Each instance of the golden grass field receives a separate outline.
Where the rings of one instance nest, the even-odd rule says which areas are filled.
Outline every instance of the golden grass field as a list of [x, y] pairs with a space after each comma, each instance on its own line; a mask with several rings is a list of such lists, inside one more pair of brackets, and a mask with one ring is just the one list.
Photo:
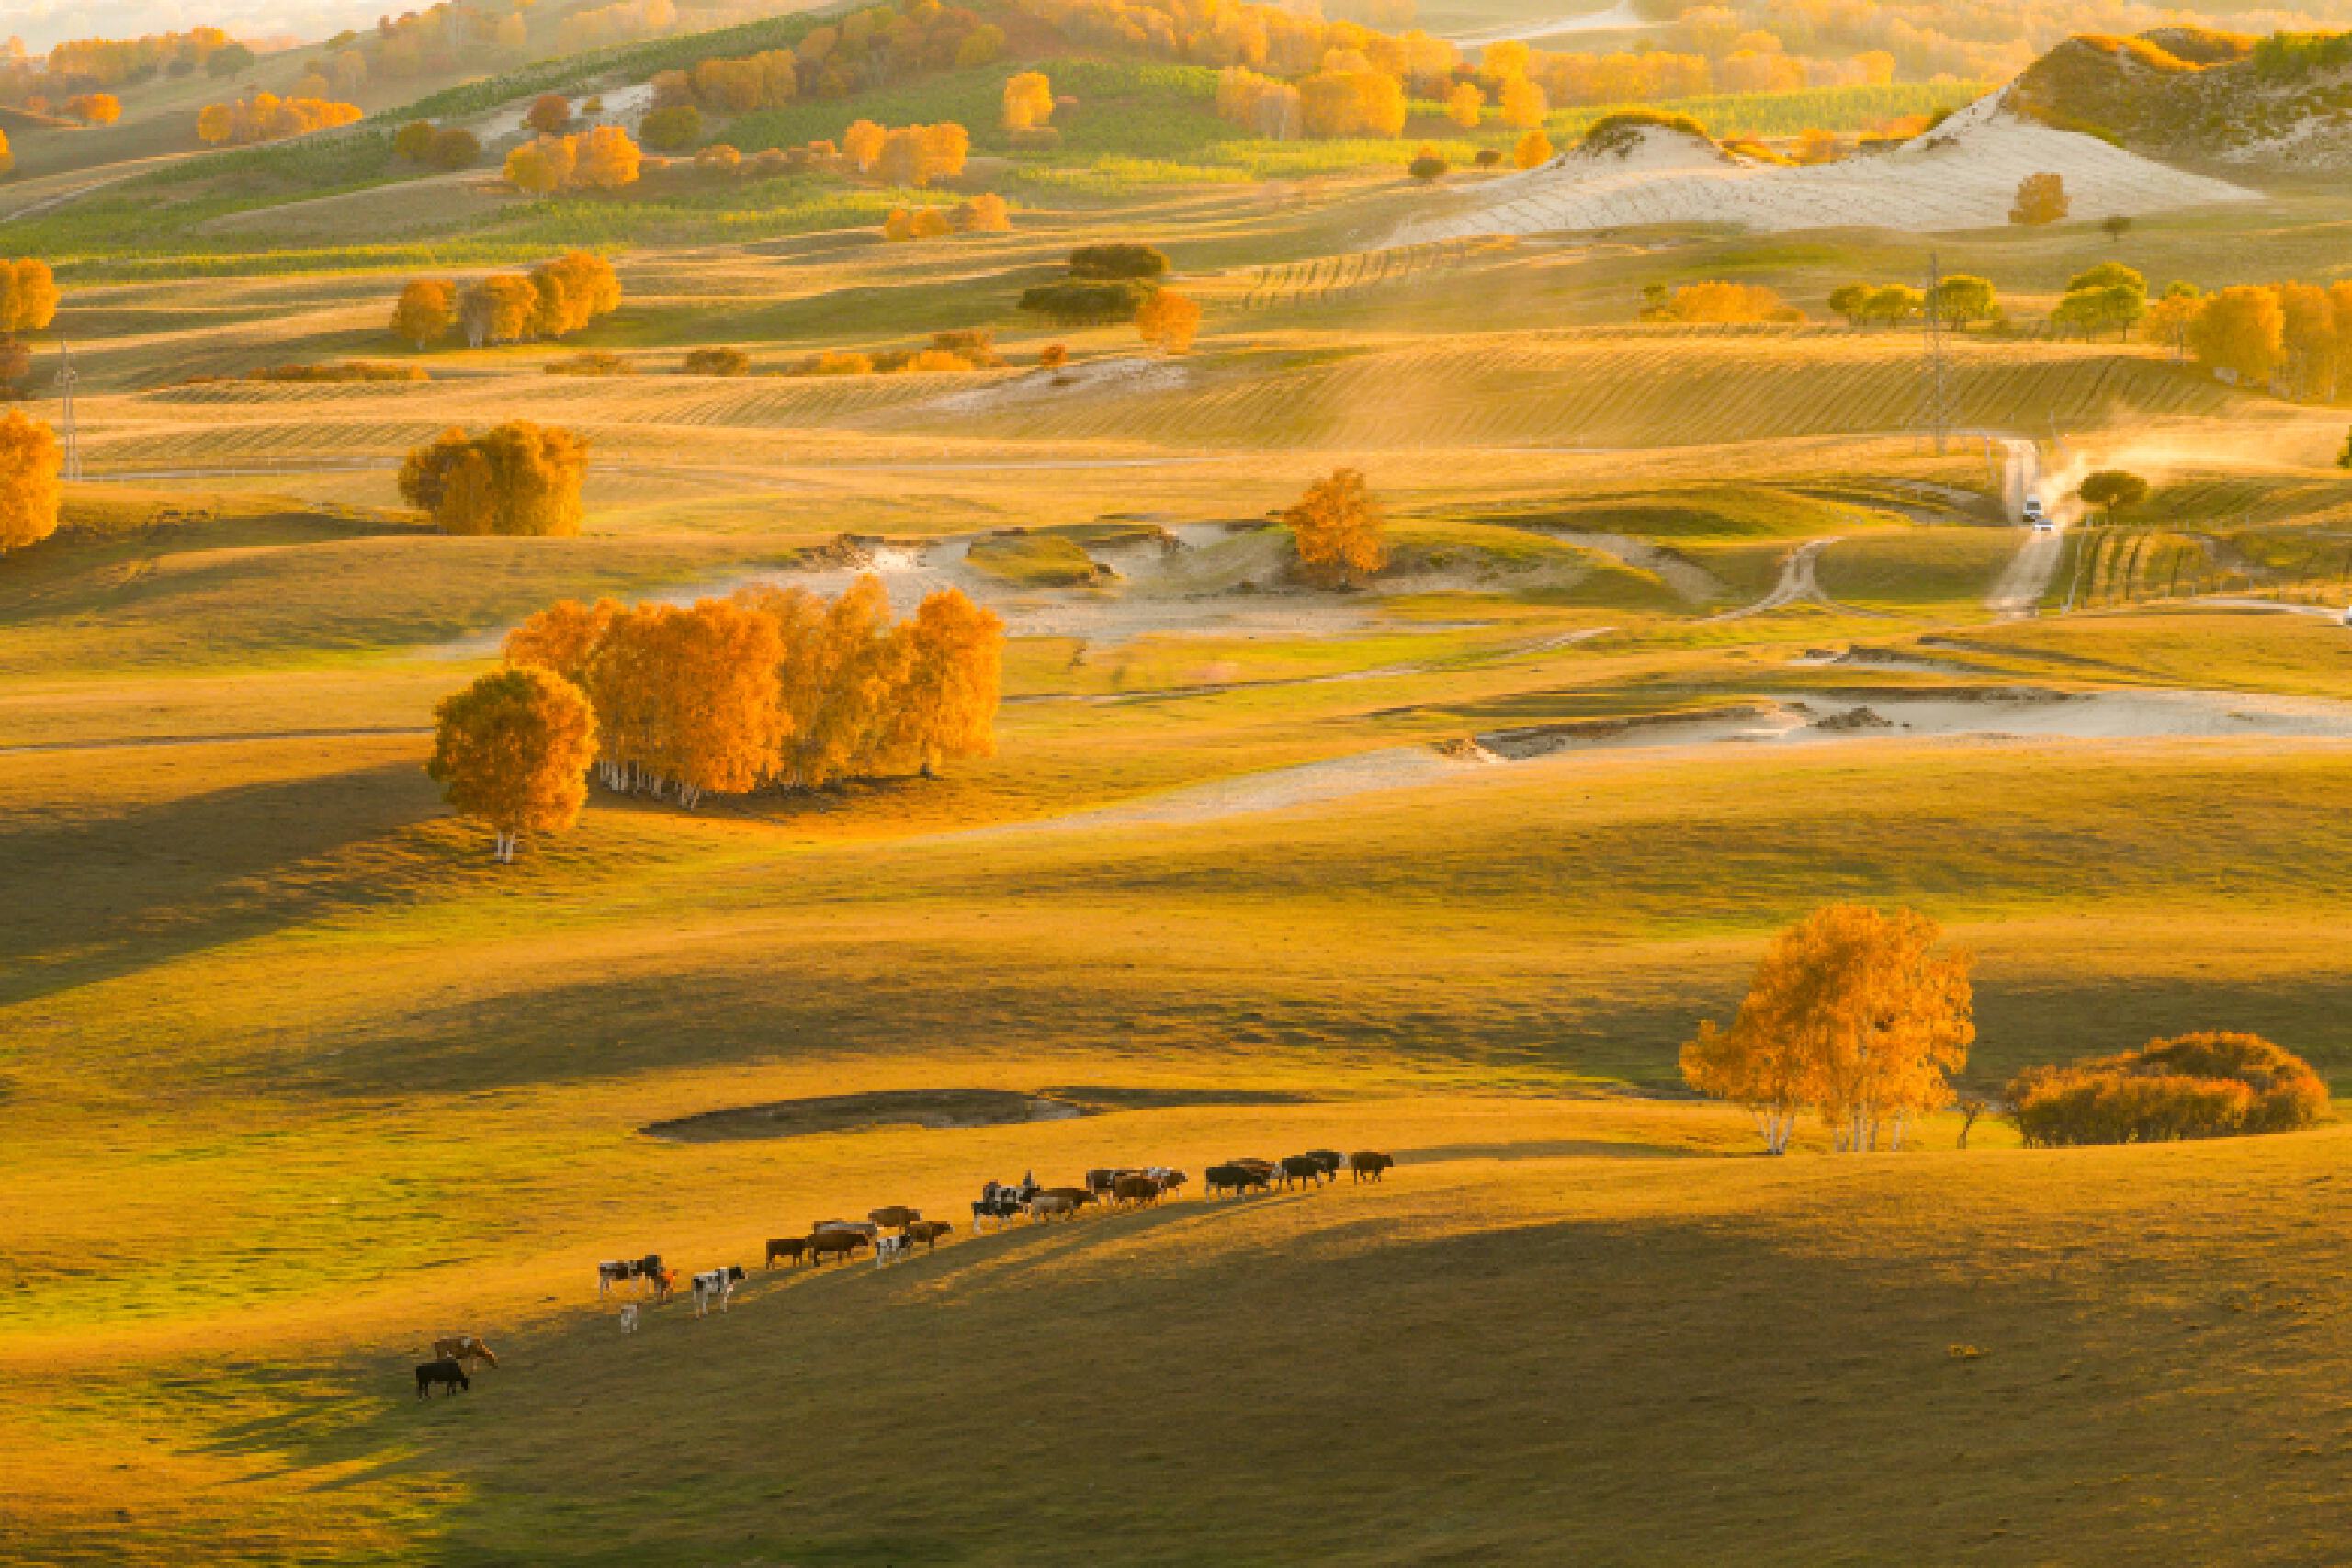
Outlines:
[[[1024, 210], [1015, 234], [888, 249], [866, 232], [622, 254], [623, 310], [565, 344], [412, 355], [382, 330], [399, 274], [67, 278], [85, 468], [58, 536], [0, 566], [0, 1561], [37, 1563], [706, 1563], [2320, 1562], [2339, 1555], [2351, 1386], [2340, 1127], [2233, 1143], [2052, 1152], [1943, 1116], [1900, 1155], [1832, 1156], [1820, 1129], [1769, 1161], [1740, 1114], [1680, 1091], [1677, 1046], [1735, 1007], [1765, 941], [1825, 900], [1916, 905], [1978, 954], [1974, 1093], [2028, 1066], [2207, 1027], [2261, 1031], [2352, 1089], [2340, 845], [2352, 744], [2321, 735], [1890, 733], [1820, 745], [1607, 744], [1508, 764], [1445, 763], [1437, 748], [1532, 728], [1807, 704], [1983, 701], [1986, 690], [2210, 694], [2204, 709], [2352, 696], [2352, 635], [2332, 618], [2352, 569], [2341, 416], [2228, 390], [2145, 344], [1970, 340], [1954, 358], [1965, 436], [1940, 455], [1912, 433], [1917, 344], [1897, 333], [1628, 325], [1650, 277], [1766, 278], [1798, 300], [1918, 259], [1894, 237], [1645, 233], [1486, 249], [1446, 269], [1316, 293], [1293, 264], [1362, 252], [1408, 197], [1346, 180], [1297, 204], [1219, 186]], [[501, 630], [560, 595], [687, 593], [821, 564], [840, 535], [954, 551], [1013, 624], [997, 755], [944, 775], [674, 808], [597, 794], [578, 828], [501, 868], [423, 775], [434, 703], [491, 663]], [[957, 1218], [983, 1179], [1329, 1146], [1396, 1151], [1386, 1182], [956, 1238], [907, 1264], [756, 1277], [722, 1318], [664, 1305], [628, 1338], [593, 1292], [595, 1261], [654, 1249], [688, 1269], [757, 1261], [763, 1239], [892, 1201]], [[447, 539], [397, 506], [392, 468], [416, 441], [519, 414], [581, 429], [595, 450], [580, 538]], [[1192, 356], [1148, 359], [1127, 328], [1047, 333], [1011, 307], [1075, 242], [1159, 242], [1208, 313]], [[1996, 620], [1985, 605], [2018, 550], [1990, 434], [2037, 440], [2052, 471], [2121, 462], [2156, 483], [2144, 516], [2073, 534], [2034, 617]], [[650, 1124], [775, 1100], [975, 1090], [1068, 1094], [1101, 1113], [991, 1126], [851, 1123], [776, 1138], [673, 1141]], [[1288, 547], [1264, 518], [1335, 465], [1360, 465], [1388, 509], [1398, 565], [1368, 592], [1313, 596], [1269, 577]], [[2115, 246], [2077, 227], [1951, 239], [1944, 257], [2036, 299]], [[989, 325], [1012, 367], [968, 375], [774, 375], [821, 348], [899, 348]], [[2127, 254], [2224, 282], [2242, 235], [2198, 214], [2143, 223]], [[191, 378], [348, 356], [422, 362], [422, 385], [187, 384]], [[2283, 259], [2320, 255], [2340, 228], [2334, 198], [2301, 193], [2239, 216]], [[419, 1345], [464, 1327], [503, 1358], [455, 1400], [411, 1398]], [[1193, 541], [1162, 581], [1105, 543], [1161, 528]], [[759, 375], [684, 377], [687, 346], [741, 345]], [[223, 238], [224, 251], [347, 219], [285, 212]], [[628, 357], [629, 376], [546, 375], [582, 347]], [[1049, 341], [1072, 349], [1068, 385], [1029, 368]], [[1763, 608], [1809, 553], [1814, 591]]]

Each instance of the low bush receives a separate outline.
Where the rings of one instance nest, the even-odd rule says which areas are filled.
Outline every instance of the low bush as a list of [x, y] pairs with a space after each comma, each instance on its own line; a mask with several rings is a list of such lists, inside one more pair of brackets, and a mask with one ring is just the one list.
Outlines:
[[751, 367], [749, 356], [741, 350], [730, 346], [716, 346], [694, 349], [684, 356], [683, 369], [685, 374], [718, 376], [741, 376], [748, 374]]
[[1135, 279], [1096, 280], [1074, 279], [1033, 287], [1020, 296], [1017, 307], [1061, 324], [1098, 324], [1132, 321], [1140, 305], [1154, 290], [1152, 284]]
[[605, 351], [585, 351], [564, 358], [548, 362], [545, 367], [547, 373], [584, 376], [627, 375], [634, 373], [634, 364], [617, 355]]
[[1155, 279], [1166, 274], [1169, 263], [1165, 254], [1148, 244], [1114, 243], [1081, 246], [1072, 251], [1069, 259], [1069, 275], [1075, 279], [1103, 280]]
[[862, 375], [873, 373], [875, 367], [872, 357], [859, 351], [825, 350], [810, 356], [795, 368], [794, 374], [814, 376]]
[[1629, 152], [1641, 134], [1651, 130], [1665, 130], [1712, 141], [1706, 127], [1688, 115], [1647, 108], [1637, 108], [1611, 113], [1593, 122], [1586, 132], [1581, 145], [1588, 152]]
[[312, 364], [290, 363], [254, 369], [240, 377], [196, 377], [185, 384], [202, 384], [241, 380], [248, 382], [305, 384], [427, 382], [431, 377], [423, 367], [364, 361]]
[[2311, 1125], [2328, 1111], [2327, 1087], [2307, 1062], [2257, 1035], [2215, 1032], [2155, 1041], [2135, 1052], [2023, 1072], [2008, 1087], [2009, 1113], [2030, 1147], [2162, 1141], [2282, 1131]]

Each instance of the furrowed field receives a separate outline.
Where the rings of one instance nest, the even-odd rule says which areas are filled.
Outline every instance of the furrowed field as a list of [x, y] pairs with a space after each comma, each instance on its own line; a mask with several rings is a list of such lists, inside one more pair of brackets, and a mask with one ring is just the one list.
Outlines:
[[[1012, 54], [713, 118], [743, 153], [952, 118], [973, 131], [966, 171], [919, 191], [824, 169], [706, 180], [689, 163], [636, 191], [525, 198], [482, 161], [434, 172], [385, 152], [409, 116], [485, 130], [542, 91], [620, 94], [720, 46], [661, 36], [545, 58], [533, 56], [367, 85], [350, 132], [199, 155], [186, 133], [219, 85], [160, 77], [116, 127], [21, 135], [21, 176], [0, 188], [0, 255], [51, 257], [62, 298], [17, 406], [58, 423], [59, 339], [72, 348], [79, 467], [52, 536], [0, 556], [1, 1560], [31, 1564], [701, 1562], [758, 1564], [2308, 1563], [2340, 1556], [2352, 1398], [2343, 1124], [2207, 1141], [2031, 1148], [1999, 1103], [2018, 1073], [2204, 1029], [2259, 1032], [2352, 1093], [2352, 988], [2340, 847], [2352, 770], [2352, 494], [2342, 408], [2225, 381], [2159, 333], [2054, 330], [2072, 279], [2105, 261], [2209, 288], [2335, 273], [2345, 202], [2321, 180], [2236, 205], [1936, 235], [1939, 266], [1997, 284], [2005, 314], [1948, 342], [1949, 438], [1924, 435], [1918, 324], [1847, 325], [1832, 290], [1920, 278], [1928, 241], [1883, 229], [1747, 234], [1715, 223], [1392, 244], [1521, 134], [1414, 95], [1401, 137], [1261, 138], [1218, 114], [1216, 71], [1014, 29]], [[501, 666], [504, 636], [560, 599], [692, 602], [765, 585], [840, 596], [870, 572], [900, 618], [953, 588], [1005, 623], [993, 751], [796, 788], [714, 789], [697, 805], [594, 784], [575, 829], [527, 834], [512, 865], [428, 775], [439, 702]], [[1702, 1020], [1729, 1024], [1776, 935], [1840, 902], [1919, 909], [1976, 959], [1962, 1100], [1866, 1156], [1807, 1114], [1784, 1158], [1679, 1066]], [[588, 444], [577, 533], [466, 536], [402, 498], [411, 452], [519, 417]], [[389, 328], [404, 284], [533, 267], [578, 248], [612, 263], [619, 300], [555, 339], [414, 346]], [[1016, 303], [1095, 244], [1152, 245], [1202, 317], [1182, 352]], [[1946, 79], [1674, 99], [1718, 136], [1857, 135], [1977, 96]], [[984, 1182], [1153, 1164], [1191, 1173], [1175, 1200], [978, 1235], [964, 1222]], [[888, 1203], [956, 1225], [891, 1267], [758, 1268], [766, 1243]], [[1304, 561], [1302, 492], [1345, 468], [1379, 503], [1384, 564], [1332, 588]], [[1206, 1201], [1208, 1166], [1319, 1148], [1392, 1152], [1385, 1179]], [[727, 1311], [650, 1302], [626, 1335], [595, 1266], [654, 1252], [683, 1271], [750, 1268]], [[1804, 321], [1680, 324], [1641, 318], [1678, 286], [1767, 286]], [[885, 212], [1006, 197], [1011, 231], [886, 242]], [[998, 118], [1012, 61], [1052, 75], [1058, 139], [1019, 138]], [[417, 1399], [414, 1370], [456, 1331], [498, 1350], [460, 1396]], [[726, 50], [804, 47], [816, 17], [736, 18]], [[2077, 496], [2104, 469], [2148, 481], [2112, 518]], [[1618, 105], [1544, 110], [1564, 150]], [[1454, 164], [1438, 191], [1402, 173], [1424, 141]], [[266, 55], [236, 85], [292, 90], [295, 62]], [[2018, 525], [2029, 492], [2064, 513], [2054, 537]]]

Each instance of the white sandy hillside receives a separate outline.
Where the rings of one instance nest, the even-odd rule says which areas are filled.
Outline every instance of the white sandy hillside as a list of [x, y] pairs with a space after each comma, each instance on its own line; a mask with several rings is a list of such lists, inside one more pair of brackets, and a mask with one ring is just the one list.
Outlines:
[[1930, 133], [1891, 152], [1811, 167], [1785, 167], [1733, 158], [1702, 138], [1660, 127], [1644, 128], [1623, 138], [1622, 150], [1573, 150], [1531, 170], [1463, 190], [1451, 208], [1400, 228], [1393, 245], [1477, 234], [1516, 234], [1675, 223], [1728, 223], [1759, 231], [1860, 226], [1929, 231], [2005, 224], [2019, 182], [2033, 172], [2061, 174], [2079, 220], [2255, 198], [2255, 191], [2172, 168], [2084, 134], [2059, 130], [2011, 113], [1998, 94], [1961, 111]]

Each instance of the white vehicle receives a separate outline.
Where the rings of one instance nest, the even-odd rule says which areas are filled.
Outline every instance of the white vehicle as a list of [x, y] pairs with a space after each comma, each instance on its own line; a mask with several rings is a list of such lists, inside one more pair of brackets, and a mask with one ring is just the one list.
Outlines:
[[2038, 497], [2028, 496], [2022, 504], [2022, 521], [2039, 527], [2049, 527], [2050, 521]]
[[2057, 525], [2046, 516], [2034, 521], [2031, 525], [2032, 531], [2053, 533], [2057, 532]]

